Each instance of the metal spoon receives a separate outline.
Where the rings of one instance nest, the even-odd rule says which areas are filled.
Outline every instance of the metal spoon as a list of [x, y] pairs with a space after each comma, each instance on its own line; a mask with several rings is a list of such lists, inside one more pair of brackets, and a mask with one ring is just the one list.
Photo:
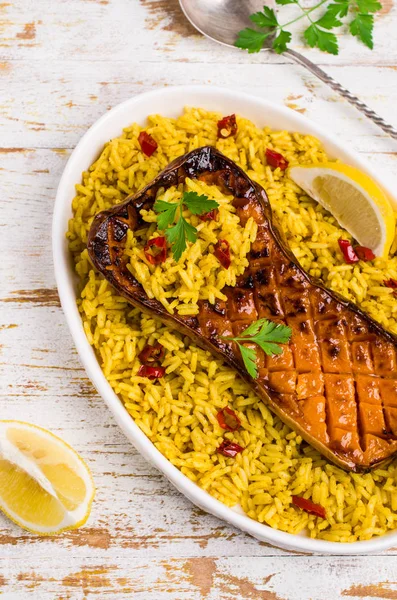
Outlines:
[[[263, 9], [264, 0], [179, 0], [182, 9], [186, 17], [197, 30], [214, 41], [225, 45], [234, 47], [238, 32], [248, 26], [253, 26], [249, 18], [250, 15]], [[307, 69], [339, 94], [393, 138], [397, 139], [397, 130], [387, 123], [365, 104], [338, 83], [320, 68], [302, 55], [289, 48], [284, 54]], [[271, 50], [272, 39], [270, 35], [265, 42], [266, 46], [263, 50]]]

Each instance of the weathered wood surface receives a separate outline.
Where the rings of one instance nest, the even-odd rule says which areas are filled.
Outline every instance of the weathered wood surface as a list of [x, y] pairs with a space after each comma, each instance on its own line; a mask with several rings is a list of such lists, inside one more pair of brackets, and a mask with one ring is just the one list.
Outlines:
[[[247, 90], [299, 110], [318, 123], [331, 124], [335, 133], [362, 153], [378, 168], [397, 176], [397, 146], [328, 89], [282, 57], [263, 54], [253, 57], [217, 46], [195, 34], [181, 16], [176, 0], [7, 0], [0, 7], [0, 418], [20, 418], [50, 428], [71, 443], [89, 461], [99, 490], [87, 527], [52, 540], [28, 535], [0, 516], [0, 592], [5, 599], [135, 598], [141, 600], [261, 600], [332, 600], [340, 597], [397, 599], [397, 548], [375, 557], [315, 557], [287, 553], [259, 542], [196, 509], [132, 449], [84, 374], [64, 321], [55, 287], [51, 254], [51, 216], [57, 183], [72, 148], [90, 125], [107, 109], [135, 94], [160, 86], [188, 83], [206, 83]], [[396, 126], [397, 84], [397, 11], [391, 0], [385, 0], [383, 14], [377, 18], [376, 48], [372, 53], [342, 34], [343, 53], [337, 58], [309, 50], [309, 56]]]

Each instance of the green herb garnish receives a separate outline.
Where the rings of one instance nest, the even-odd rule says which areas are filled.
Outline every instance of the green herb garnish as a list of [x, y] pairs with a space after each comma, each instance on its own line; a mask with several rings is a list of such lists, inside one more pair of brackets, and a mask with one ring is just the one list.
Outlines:
[[[175, 261], [179, 261], [186, 247], [186, 239], [193, 244], [197, 238], [197, 229], [185, 220], [182, 213], [184, 205], [193, 215], [201, 215], [216, 209], [219, 205], [216, 201], [208, 199], [206, 195], [199, 195], [195, 192], [184, 192], [181, 199], [177, 202], [171, 203], [161, 200], [157, 200], [152, 208], [158, 213], [157, 220], [158, 226], [160, 230], [164, 230], [167, 240], [171, 245]], [[172, 227], [168, 227], [176, 221]]]
[[282, 324], [275, 323], [264, 318], [262, 318], [248, 326], [238, 337], [223, 337], [220, 339], [236, 342], [239, 347], [245, 367], [251, 377], [257, 378], [258, 374], [256, 363], [256, 353], [255, 349], [246, 347], [242, 344], [248, 342], [256, 344], [269, 356], [282, 354], [283, 350], [278, 344], [287, 343], [291, 336], [291, 328]]
[[[276, 0], [277, 5], [295, 4], [302, 13], [285, 24], [280, 24], [274, 11], [267, 6], [263, 6], [263, 11], [252, 14], [249, 19], [263, 31], [247, 28], [239, 32], [235, 45], [240, 48], [245, 49], [250, 53], [259, 52], [269, 36], [273, 37], [272, 46], [273, 50], [280, 54], [287, 50], [291, 39], [291, 33], [285, 28], [306, 17], [310, 24], [303, 33], [306, 43], [311, 47], [316, 47], [321, 50], [335, 55], [339, 53], [338, 41], [336, 36], [331, 30], [338, 28], [345, 24], [342, 19], [349, 16], [354, 16], [349, 25], [349, 30], [351, 34], [359, 39], [369, 48], [373, 50], [373, 40], [372, 36], [374, 23], [373, 13], [377, 12], [383, 7], [378, 0], [322, 0], [314, 6], [305, 9], [298, 0]], [[327, 4], [325, 13], [318, 19], [314, 20], [309, 15], [314, 11]]]

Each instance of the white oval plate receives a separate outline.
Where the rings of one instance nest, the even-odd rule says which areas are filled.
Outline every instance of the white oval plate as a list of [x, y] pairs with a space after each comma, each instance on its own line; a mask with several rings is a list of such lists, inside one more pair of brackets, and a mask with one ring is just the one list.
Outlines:
[[[134, 122], [144, 124], [148, 115], [156, 113], [172, 117], [178, 116], [185, 106], [196, 106], [226, 114], [236, 113], [248, 118], [259, 126], [267, 125], [275, 129], [283, 129], [316, 135], [323, 142], [330, 157], [338, 158], [365, 171], [377, 181], [379, 175], [354, 152], [346, 149], [346, 145], [334, 138], [324, 129], [292, 110], [240, 92], [208, 86], [182, 86], [156, 90], [128, 100], [109, 111], [90, 128], [80, 141], [70, 157], [58, 186], [53, 218], [53, 254], [56, 279], [60, 298], [67, 322], [82, 362], [92, 382], [112, 412], [119, 426], [138, 451], [167, 477], [176, 488], [200, 508], [230, 523], [260, 540], [287, 550], [339, 554], [359, 554], [378, 552], [397, 544], [397, 531], [368, 541], [355, 542], [350, 544], [311, 539], [303, 535], [295, 535], [279, 531], [255, 521], [238, 511], [229, 508], [200, 488], [186, 477], [163, 456], [135, 423], [107, 381], [93, 351], [86, 338], [76, 303], [76, 280], [65, 236], [68, 225], [68, 219], [72, 217], [71, 203], [75, 193], [75, 184], [81, 181], [81, 173], [93, 163], [108, 140], [121, 134], [122, 129]], [[382, 178], [382, 184], [397, 206], [397, 198], [392, 189]]]

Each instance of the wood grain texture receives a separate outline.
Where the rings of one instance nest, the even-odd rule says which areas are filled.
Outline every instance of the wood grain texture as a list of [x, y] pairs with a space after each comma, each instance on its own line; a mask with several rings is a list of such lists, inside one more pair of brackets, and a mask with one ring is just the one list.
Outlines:
[[[90, 464], [99, 491], [87, 527], [50, 539], [27, 534], [0, 516], [0, 595], [7, 600], [40, 600], [98, 598], [153, 600], [333, 600], [339, 598], [397, 598], [397, 548], [373, 557], [315, 557], [284, 552], [257, 541], [193, 507], [157, 471], [145, 462], [126, 440], [84, 373], [67, 329], [56, 291], [51, 252], [51, 223], [53, 203], [59, 179], [71, 151], [83, 133], [103, 112], [133, 95], [157, 87], [187, 83], [202, 83], [242, 89], [288, 106], [321, 124], [332, 123], [332, 131], [368, 158], [376, 168], [397, 177], [397, 145], [315, 79], [281, 57], [268, 54], [253, 57], [215, 45], [196, 34], [180, 15], [177, 0], [9, 0], [0, 6], [0, 418], [20, 418], [49, 428], [74, 446]], [[343, 53], [337, 58], [304, 49], [312, 59], [326, 66], [331, 74], [396, 126], [397, 70], [396, 7], [391, 0], [385, 0], [382, 14], [377, 19], [375, 51], [370, 52], [342, 33]]]

